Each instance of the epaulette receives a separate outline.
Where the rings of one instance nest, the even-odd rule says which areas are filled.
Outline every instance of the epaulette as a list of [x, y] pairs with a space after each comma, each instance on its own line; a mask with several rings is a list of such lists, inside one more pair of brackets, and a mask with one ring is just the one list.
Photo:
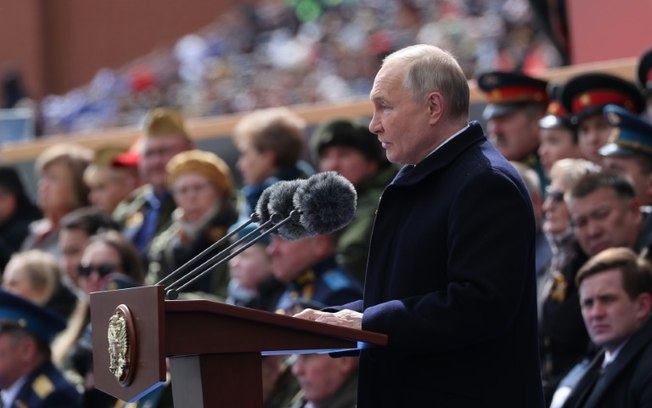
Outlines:
[[40, 399], [44, 399], [55, 390], [54, 384], [51, 381], [45, 374], [41, 374], [33, 381], [32, 385], [32, 389], [35, 393]]

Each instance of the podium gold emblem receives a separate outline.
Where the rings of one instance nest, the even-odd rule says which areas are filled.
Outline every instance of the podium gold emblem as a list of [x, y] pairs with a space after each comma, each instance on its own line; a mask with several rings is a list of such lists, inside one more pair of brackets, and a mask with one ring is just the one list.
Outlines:
[[122, 304], [117, 306], [113, 314], [109, 319], [107, 332], [109, 363], [109, 370], [115, 377], [122, 386], [128, 386], [131, 382], [135, 371], [136, 355], [136, 337], [135, 328], [130, 310], [126, 305]]

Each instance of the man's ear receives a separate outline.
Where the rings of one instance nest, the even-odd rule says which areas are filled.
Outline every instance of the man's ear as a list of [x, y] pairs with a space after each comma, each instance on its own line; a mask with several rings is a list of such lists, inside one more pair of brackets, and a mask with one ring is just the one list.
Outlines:
[[24, 336], [19, 340], [17, 345], [15, 351], [18, 355], [23, 361], [29, 361], [33, 360], [34, 356], [37, 352], [37, 342], [33, 337], [29, 336]]
[[646, 292], [642, 292], [644, 293], [639, 294], [637, 300], [637, 304], [638, 308], [637, 310], [637, 314], [641, 319], [645, 319], [649, 315], [652, 310], [652, 294]]
[[430, 116], [431, 119], [437, 121], [440, 119], [444, 112], [444, 100], [442, 94], [438, 92], [431, 92], [428, 96], [427, 103]]
[[650, 173], [645, 176], [645, 195], [648, 197], [652, 197], [652, 173]]

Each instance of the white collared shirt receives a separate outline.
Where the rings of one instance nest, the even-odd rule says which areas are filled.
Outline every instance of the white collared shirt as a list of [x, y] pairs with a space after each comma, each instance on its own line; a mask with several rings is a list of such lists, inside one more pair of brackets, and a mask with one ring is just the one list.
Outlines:
[[627, 342], [627, 341], [622, 342], [617, 348], [610, 352], [609, 350], [605, 350], [605, 355], [602, 364], [602, 368], [604, 368], [615, 360], [620, 352]]
[[469, 123], [467, 125], [449, 137], [445, 140], [428, 154], [426, 157], [430, 156], [438, 150], [457, 136], [459, 135], [470, 127]]
[[0, 397], [2, 400], [4, 407], [11, 407], [19, 391], [26, 382], [27, 376], [23, 376], [16, 381], [6, 390], [0, 390]]

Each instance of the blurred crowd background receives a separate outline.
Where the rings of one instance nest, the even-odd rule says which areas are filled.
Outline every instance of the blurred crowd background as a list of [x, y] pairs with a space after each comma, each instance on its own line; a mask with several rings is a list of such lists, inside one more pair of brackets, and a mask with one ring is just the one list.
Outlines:
[[148, 110], [158, 106], [179, 107], [188, 118], [201, 117], [249, 111], [266, 107], [335, 102], [366, 98], [379, 63], [385, 55], [406, 45], [420, 42], [436, 44], [453, 52], [460, 61], [469, 78], [488, 70], [520, 70], [535, 76], [547, 68], [563, 65], [563, 58], [544, 33], [527, 0], [401, 0], [270, 0], [255, 7], [248, 2], [235, 4], [209, 26], [179, 38], [176, 42], [116, 69], [100, 68], [88, 84], [59, 95], [48, 95], [38, 102], [30, 100], [28, 92], [21, 84], [19, 72], [5, 72], [4, 81], [4, 107], [27, 106], [36, 111], [36, 135], [89, 132], [104, 128], [137, 125]]

